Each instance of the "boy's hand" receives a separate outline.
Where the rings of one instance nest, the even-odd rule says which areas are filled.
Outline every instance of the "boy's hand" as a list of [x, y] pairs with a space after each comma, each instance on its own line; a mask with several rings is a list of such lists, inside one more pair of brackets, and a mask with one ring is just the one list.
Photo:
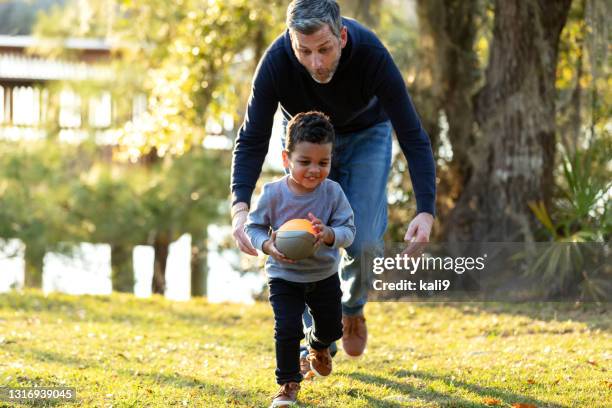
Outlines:
[[329, 227], [322, 223], [322, 221], [316, 217], [311, 213], [308, 214], [316, 234], [315, 233], [316, 240], [314, 245], [319, 246], [322, 242], [329, 246], [333, 245], [335, 238], [335, 234], [333, 230]]
[[271, 256], [278, 261], [290, 263], [295, 263], [294, 260], [288, 258], [276, 248], [275, 244], [276, 234], [275, 230], [271, 235], [270, 239], [264, 242], [262, 246], [263, 252]]

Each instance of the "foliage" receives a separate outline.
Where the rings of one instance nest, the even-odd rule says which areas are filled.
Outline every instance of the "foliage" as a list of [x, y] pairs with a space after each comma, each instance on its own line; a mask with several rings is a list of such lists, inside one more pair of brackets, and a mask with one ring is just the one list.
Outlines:
[[148, 243], [151, 233], [157, 229], [172, 226], [177, 237], [186, 232], [201, 236], [201, 230], [218, 215], [219, 201], [226, 197], [226, 187], [229, 182], [229, 166], [227, 153], [206, 151], [201, 148], [195, 149], [175, 160], [169, 160], [156, 166], [149, 167], [108, 162], [99, 159], [97, 147], [86, 144], [75, 146], [46, 141], [17, 143], [0, 143], [0, 238], [20, 238], [26, 245], [26, 254], [34, 253], [41, 258], [46, 251], [68, 250], [66, 244], [84, 241], [128, 246]]
[[[249, 85], [248, 73], [252, 68], [253, 42], [262, 26], [273, 31], [279, 17], [277, 3], [241, 0], [222, 1], [185, 0], [181, 2], [153, 1], [122, 1], [122, 18], [116, 24], [116, 35], [125, 42], [137, 46], [122, 50], [124, 66], [137, 67], [142, 74], [143, 89], [148, 94], [149, 113], [138, 120], [128, 123], [121, 132], [122, 143], [131, 148], [131, 153], [146, 152], [154, 146], [161, 157], [167, 153], [178, 155], [202, 141], [208, 118], [223, 121], [223, 114], [229, 114], [237, 123], [236, 110], [245, 102], [237, 100], [238, 89]], [[145, 31], [139, 27], [149, 27]]]
[[567, 152], [571, 154], [588, 144], [589, 139], [600, 137], [609, 133], [609, 113], [612, 102], [612, 95], [609, 91], [612, 80], [608, 58], [609, 29], [607, 23], [610, 11], [605, 7], [604, 3], [593, 0], [583, 0], [573, 2], [567, 24], [562, 33], [559, 49], [556, 86], [558, 90], [557, 107], [557, 121], [559, 128], [560, 141]]
[[227, 187], [229, 183], [229, 158], [227, 152], [207, 151], [201, 148], [193, 148], [187, 153], [177, 158], [162, 161], [151, 168], [145, 169], [146, 180], [139, 194], [142, 204], [149, 219], [150, 232], [158, 230], [172, 230], [174, 240], [184, 233], [189, 233], [193, 236], [203, 236], [202, 229], [215, 220], [220, 214], [219, 209], [220, 204], [227, 194]]
[[[88, 0], [70, 0], [46, 14], [40, 15], [35, 32], [46, 41], [35, 52], [52, 57], [76, 59], [78, 54], [63, 47], [63, 40], [72, 37], [91, 37], [105, 40], [113, 49], [112, 59], [106, 62], [115, 73], [113, 83], [84, 82], [52, 85], [53, 90], [67, 85], [77, 90], [84, 99], [102, 90], [111, 91], [118, 144], [112, 148], [112, 160], [108, 160], [108, 147], [94, 147], [87, 159], [89, 167], [77, 176], [71, 190], [69, 224], [75, 226], [80, 240], [110, 243], [114, 246], [151, 242], [158, 231], [169, 233], [175, 238], [186, 232], [192, 233], [195, 239], [204, 235], [203, 228], [218, 215], [221, 201], [227, 196], [229, 164], [227, 153], [205, 152], [201, 147], [210, 118], [220, 123], [229, 115], [234, 123], [246, 97], [255, 61], [251, 61], [280, 30], [284, 9], [275, 2], [236, 0], [227, 1], [189, 0], [174, 2], [155, 0], [105, 0], [101, 2]], [[132, 100], [137, 93], [147, 95], [147, 112], [132, 116]], [[54, 139], [58, 129], [49, 129], [49, 137]], [[89, 129], [93, 141], [96, 130]]]
[[77, 228], [69, 222], [70, 202], [70, 191], [79, 170], [83, 165], [75, 148], [69, 146], [64, 149], [71, 151], [70, 159], [66, 159], [61, 148], [53, 143], [45, 141], [36, 142], [26, 141], [18, 143], [0, 142], [0, 236], [6, 238], [18, 238], [25, 242], [29, 253], [34, 253], [41, 257], [48, 248], [59, 249], [60, 243], [73, 241], [78, 234]]
[[0, 35], [29, 35], [35, 23], [37, 12], [48, 9], [54, 4], [62, 2], [64, 0], [30, 0], [26, 1], [20, 0], [0, 0]]
[[573, 154], [565, 153], [561, 163], [561, 175], [557, 183], [558, 191], [553, 203], [552, 216], [548, 211], [543, 203], [530, 203], [530, 207], [551, 239], [556, 241], [585, 242], [592, 241], [605, 242], [609, 240], [612, 232], [612, 216], [610, 194], [612, 190], [612, 175], [609, 166], [609, 159], [612, 154], [612, 138], [608, 137], [595, 140], [589, 148], [577, 151]]
[[612, 176], [609, 167], [609, 158], [612, 154], [612, 139], [608, 138], [595, 140], [589, 148], [564, 155], [561, 164], [561, 179], [557, 184], [559, 191], [550, 214], [543, 202], [529, 203], [530, 208], [543, 227], [549, 239], [555, 242], [567, 242], [572, 244], [566, 245], [551, 245], [547, 251], [534, 255], [537, 259], [532, 268], [525, 273], [529, 276], [539, 276], [543, 289], [551, 296], [561, 295], [575, 288], [579, 289], [584, 297], [598, 299], [603, 298], [605, 291], [612, 290], [609, 283], [608, 270], [591, 270], [586, 265], [586, 260], [598, 262], [592, 258], [602, 255], [590, 252], [588, 245], [577, 245], [573, 243], [596, 242], [609, 242], [612, 232]]
[[71, 217], [83, 235], [81, 239], [85, 241], [132, 246], [146, 242], [150, 225], [150, 221], [139, 195], [144, 179], [141, 169], [130, 169], [101, 162], [91, 161], [91, 167], [79, 175], [79, 182], [74, 185], [72, 191], [73, 209]]

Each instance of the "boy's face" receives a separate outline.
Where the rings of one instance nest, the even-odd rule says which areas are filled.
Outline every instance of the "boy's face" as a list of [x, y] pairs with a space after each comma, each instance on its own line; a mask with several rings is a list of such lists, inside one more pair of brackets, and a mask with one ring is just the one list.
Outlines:
[[319, 144], [308, 142], [300, 142], [296, 144], [292, 153], [285, 150], [282, 151], [284, 167], [289, 169], [291, 179], [298, 188], [302, 188], [304, 192], [312, 191], [321, 183], [326, 179], [329, 174], [331, 166], [332, 147], [332, 143]]

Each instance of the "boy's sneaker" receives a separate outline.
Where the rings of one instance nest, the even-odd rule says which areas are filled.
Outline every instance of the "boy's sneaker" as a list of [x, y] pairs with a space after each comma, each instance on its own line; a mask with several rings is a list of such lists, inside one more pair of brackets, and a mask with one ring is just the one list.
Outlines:
[[292, 405], [296, 403], [298, 391], [300, 390], [300, 384], [296, 382], [290, 382], [282, 385], [277, 393], [274, 397], [272, 404], [271, 403], [270, 408], [280, 407], [284, 407]]
[[329, 375], [332, 371], [332, 358], [328, 348], [321, 350], [317, 350], [313, 348], [310, 348], [309, 353], [307, 359], [310, 364], [310, 369], [316, 376], [321, 377], [325, 377]]

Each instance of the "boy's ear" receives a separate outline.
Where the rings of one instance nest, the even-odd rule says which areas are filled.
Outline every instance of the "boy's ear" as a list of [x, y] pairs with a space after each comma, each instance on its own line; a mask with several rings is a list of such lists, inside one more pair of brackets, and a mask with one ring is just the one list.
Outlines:
[[285, 169], [289, 169], [289, 156], [290, 154], [286, 149], [282, 150], [282, 154], [283, 166]]

